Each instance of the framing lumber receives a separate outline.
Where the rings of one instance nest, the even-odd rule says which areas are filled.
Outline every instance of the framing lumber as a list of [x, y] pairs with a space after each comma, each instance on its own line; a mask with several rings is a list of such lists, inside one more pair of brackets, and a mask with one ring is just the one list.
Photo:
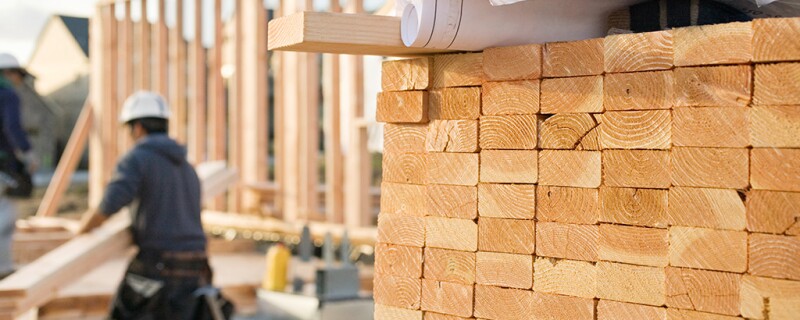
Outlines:
[[395, 17], [364, 14], [317, 12], [306, 11], [295, 13], [269, 21], [268, 32], [269, 50], [326, 53], [364, 55], [393, 56], [405, 57], [436, 53], [453, 52], [450, 50], [407, 47], [403, 44], [400, 35], [400, 17]]
[[158, 1], [157, 9], [158, 13], [158, 18], [153, 33], [155, 33], [155, 51], [154, 49], [155, 66], [154, 73], [152, 77], [153, 89], [167, 99], [169, 92], [169, 44], [169, 31], [166, 24], [166, 2], [162, 1]]
[[[748, 108], [713, 107], [705, 108], [676, 108], [672, 110], [672, 142], [675, 146], [684, 147], [715, 147], [744, 148], [750, 146], [750, 115], [754, 109]], [[775, 122], [768, 125], [777, 125]], [[774, 133], [778, 136], [782, 133]]]
[[753, 58], [753, 22], [738, 22], [713, 25], [697, 26], [677, 29], [673, 30], [674, 40], [674, 60], [675, 66], [686, 66], [749, 63]]
[[597, 305], [597, 313], [598, 319], [616, 320], [635, 319], [644, 319], [661, 320], [674, 319], [672, 318], [668, 318], [668, 312], [666, 308], [619, 302], [608, 300], [600, 300]]
[[760, 232], [778, 234], [788, 232], [793, 228], [797, 227], [797, 222], [800, 217], [800, 193], [753, 190], [748, 194], [747, 201], [747, 230], [751, 232]]
[[534, 150], [482, 150], [480, 154], [480, 182], [505, 183], [536, 183], [538, 179], [538, 151]]
[[691, 106], [702, 107], [712, 106], [727, 107], [744, 107], [750, 104], [752, 88], [752, 67], [747, 65], [736, 65], [732, 66], [697, 67], [685, 68], [678, 68], [674, 70], [675, 96], [674, 104], [678, 107], [687, 107]]
[[800, 282], [767, 278], [748, 275], [742, 276], [741, 293], [741, 315], [749, 319], [790, 319], [800, 312], [800, 304], [797, 303], [797, 296], [800, 295]]
[[[388, 182], [420, 184], [425, 184], [427, 179], [426, 174], [427, 169], [426, 159], [427, 155], [423, 153], [384, 153], [383, 158], [383, 171], [382, 175], [383, 181]], [[477, 167], [477, 158], [475, 164]]]
[[421, 279], [417, 278], [392, 276], [390, 275], [376, 274], [374, 280], [374, 290], [375, 303], [378, 304], [414, 310], [419, 310], [421, 301]]
[[387, 182], [382, 182], [381, 189], [380, 208], [382, 213], [400, 214], [410, 216], [416, 216], [420, 217], [425, 216], [427, 207], [425, 202], [419, 200], [426, 198], [428, 193], [425, 185], [403, 184]]
[[377, 242], [384, 243], [417, 247], [423, 247], [425, 243], [426, 220], [422, 217], [408, 216], [396, 214], [381, 213], [378, 218], [378, 225]]
[[541, 114], [574, 113], [597, 113], [603, 111], [603, 76], [587, 76], [585, 77], [563, 78], [544, 79], [541, 83], [540, 110]]
[[674, 94], [673, 71], [654, 71], [647, 72], [608, 74], [604, 76], [604, 109], [614, 111], [664, 109], [671, 109], [673, 104]]
[[465, 54], [446, 54], [434, 56], [434, 64], [432, 88], [454, 87], [479, 86], [484, 82], [485, 77], [483, 65], [484, 53], [467, 53]]
[[540, 150], [539, 155], [539, 184], [547, 186], [581, 187], [588, 188], [596, 188], [600, 186], [601, 180], [601, 153], [593, 151]]
[[752, 233], [749, 238], [748, 272], [753, 275], [784, 279], [796, 280], [800, 280], [800, 238], [791, 236], [772, 235]]
[[404, 320], [423, 320], [423, 312], [419, 310], [412, 310], [384, 305], [376, 303], [374, 307], [374, 313], [373, 315], [375, 319], [381, 319]]
[[534, 268], [533, 290], [537, 292], [549, 293], [588, 298], [592, 299], [596, 297], [597, 289], [597, 271], [595, 265], [591, 262], [567, 260], [561, 260], [549, 258], [535, 257]]
[[[135, 81], [138, 71], [134, 66], [134, 42], [134, 23], [132, 19], [132, 14], [133, 4], [127, 1], [122, 4], [124, 8], [124, 16], [121, 22], [120, 44], [118, 44], [117, 51], [119, 58], [119, 73], [117, 77], [120, 84], [116, 91], [120, 102], [124, 102], [128, 97], [134, 93], [135, 87]], [[111, 160], [112, 164], [110, 165], [109, 170], [114, 170], [115, 166], [114, 162], [118, 157], [128, 151], [128, 147], [132, 142], [128, 135], [117, 123], [113, 123], [113, 128], [117, 133], [112, 142], [114, 158]], [[122, 108], [116, 108], [111, 119], [117, 119]]]
[[537, 186], [536, 212], [536, 219], [539, 221], [544, 221], [577, 224], [596, 224], [600, 215], [600, 204], [597, 189], [543, 186]]
[[660, 306], [664, 305], [666, 300], [665, 287], [666, 276], [664, 268], [637, 266], [602, 261], [597, 263], [598, 281], [598, 298], [655, 306]]
[[749, 161], [747, 149], [699, 148], [682, 148], [672, 148], [670, 167], [672, 183], [675, 186], [745, 189], [748, 185]]
[[604, 39], [604, 49], [605, 73], [611, 73], [641, 71], [664, 70], [670, 69], [673, 65], [674, 56], [673, 51], [673, 34], [671, 30], [665, 31], [631, 34], [613, 35], [609, 36]]
[[546, 119], [540, 124], [539, 133], [539, 146], [543, 149], [560, 149], [571, 150], [576, 149], [583, 139], [589, 132], [598, 127], [598, 124], [593, 115], [586, 113], [565, 113], [554, 115]]
[[425, 155], [426, 160], [425, 169], [418, 173], [423, 174], [427, 177], [427, 183], [432, 184], [462, 185], [469, 186], [474, 186], [478, 184], [479, 166], [479, 153], [430, 153]]
[[429, 106], [428, 92], [424, 91], [398, 91], [396, 92], [382, 92], [378, 94], [377, 103], [377, 114], [376, 118], [378, 122], [395, 123], [428, 123], [428, 104]]
[[[183, 14], [176, 14], [175, 25], [170, 30], [169, 40], [170, 56], [170, 72], [174, 77], [174, 85], [170, 86], [169, 98], [169, 102], [172, 109], [170, 121], [173, 125], [170, 126], [170, 136], [175, 138], [180, 143], [185, 144], [187, 141], [187, 136], [188, 132], [186, 128], [187, 114], [187, 53], [187, 44], [183, 35], [184, 31], [184, 23]], [[176, 0], [176, 12], [184, 12], [184, 0]]]
[[669, 230], [670, 240], [669, 253], [671, 266], [742, 273], [747, 270], [748, 234], [742, 231], [731, 231], [673, 226]]
[[[478, 210], [477, 206], [478, 200], [478, 188], [473, 186], [438, 185], [430, 184], [426, 186], [425, 215], [464, 219], [475, 219], [478, 215]], [[420, 197], [409, 201], [420, 201]]]
[[[724, 189], [673, 187], [669, 191], [669, 206], [667, 218], [670, 225], [719, 229], [740, 231], [745, 229], [747, 216], [759, 213], [747, 212], [744, 202], [736, 190]], [[756, 206], [761, 205], [760, 198], [754, 201]], [[748, 197], [749, 200], [755, 194], [751, 193]], [[783, 212], [775, 212], [776, 216]]]
[[426, 141], [428, 130], [428, 125], [412, 124], [393, 124], [389, 123], [384, 126], [384, 153], [426, 153]]
[[[89, 146], [89, 159], [94, 165], [90, 166], [88, 204], [100, 204], [102, 196], [101, 189], [105, 182], [105, 159], [106, 155], [103, 151], [106, 134], [105, 129], [108, 125], [104, 122], [105, 114], [102, 109], [110, 99], [111, 91], [106, 89], [111, 78], [105, 68], [111, 65], [111, 54], [96, 55], [90, 62], [91, 76], [96, 80], [90, 82], [89, 101], [89, 105], [92, 110], [92, 115], [90, 119], [92, 128], [89, 132], [88, 140]], [[102, 7], [98, 6], [95, 12], [96, 19], [90, 20], [90, 51], [95, 52], [109, 52], [112, 46], [110, 44], [112, 40], [110, 26], [114, 11], [113, 5]]]
[[138, 65], [140, 69], [138, 71], [138, 82], [135, 87], [139, 90], [151, 90], [153, 81], [151, 77], [153, 64], [151, 61], [152, 53], [152, 38], [151, 25], [148, 20], [148, 16], [147, 12], [148, 8], [148, 0], [141, 0], [139, 4], [140, 17], [138, 23], [138, 54], [139, 58]]
[[737, 320], [742, 318], [740, 317], [728, 316], [716, 314], [702, 312], [690, 310], [676, 309], [672, 308], [668, 308], [666, 311], [667, 319], [672, 320]]
[[424, 316], [424, 320], [464, 320], [475, 319], [473, 318], [466, 318], [450, 315], [442, 314], [431, 312], [425, 312]]
[[481, 87], [457, 87], [453, 88], [445, 88], [432, 91], [429, 95], [429, 104], [428, 109], [430, 119], [449, 120], [476, 120], [480, 117], [481, 111]]
[[754, 79], [755, 85], [753, 93], [753, 104], [757, 106], [784, 105], [800, 105], [800, 84], [793, 80], [800, 77], [800, 63], [779, 63], [777, 64], [759, 64], [755, 66], [755, 75]]
[[599, 226], [595, 225], [584, 225], [566, 224], [550, 222], [541, 222], [536, 224], [536, 256], [587, 261], [598, 261], [599, 237]]
[[534, 319], [565, 319], [588, 320], [596, 319], [595, 314], [595, 301], [591, 299], [558, 295], [545, 293], [533, 292], [532, 297], [532, 315]]
[[506, 116], [482, 116], [480, 119], [480, 147], [485, 150], [492, 149], [533, 150], [537, 147], [538, 116], [534, 115], [510, 115]]
[[378, 243], [375, 247], [375, 272], [378, 274], [383, 274], [397, 276], [402, 276], [414, 278], [421, 278], [423, 267], [423, 249], [418, 247], [413, 247], [398, 245]]
[[473, 312], [474, 288], [472, 285], [467, 285], [424, 279], [422, 281], [422, 295], [421, 309], [427, 311], [431, 311], [464, 317], [471, 317]]
[[482, 87], [482, 101], [481, 110], [484, 115], [504, 115], [527, 114], [535, 114], [539, 112], [540, 84], [540, 80], [522, 80], [520, 81], [490, 82], [485, 82]]
[[207, 93], [208, 89], [206, 68], [207, 60], [206, 50], [203, 45], [202, 36], [203, 32], [202, 24], [203, 16], [202, 12], [203, 0], [194, 0], [194, 10], [193, 14], [194, 18], [193, 33], [194, 36], [189, 45], [191, 49], [190, 57], [189, 78], [191, 90], [189, 96], [188, 125], [190, 133], [187, 142], [189, 163], [195, 164], [202, 163], [206, 158], [207, 144], [207, 110], [208, 104]]
[[533, 259], [532, 255], [489, 252], [477, 252], [476, 259], [476, 278], [477, 284], [524, 289], [530, 289], [533, 284]]
[[488, 217], [518, 219], [534, 219], [536, 211], [536, 186], [528, 184], [478, 184], [478, 212], [480, 217]]
[[645, 111], [614, 111], [606, 112], [599, 116], [600, 141], [602, 149], [669, 149], [672, 144], [671, 137], [672, 118], [670, 110], [647, 110]]
[[535, 44], [530, 45], [512, 46], [508, 47], [488, 48], [484, 50], [483, 61], [483, 71], [486, 76], [486, 80], [491, 81], [523, 80], [528, 79], [537, 79], [541, 78], [542, 72], [542, 45]]
[[[221, 7], [221, 0], [213, 0], [213, 14], [214, 36], [213, 45], [210, 50], [211, 59], [208, 68], [209, 72], [208, 105], [208, 129], [207, 136], [209, 140], [209, 153], [208, 157], [210, 161], [219, 160], [224, 160], [226, 157], [226, 135], [225, 126], [227, 122], [225, 111], [225, 90], [221, 71], [222, 67], [223, 35]], [[222, 203], [220, 198], [214, 205], [215, 208], [222, 208]]]
[[728, 315], [740, 315], [740, 291], [741, 275], [732, 273], [667, 267], [666, 272], [666, 305], [671, 308], [686, 309]]
[[[344, 157], [342, 145], [342, 132], [341, 123], [342, 113], [341, 107], [340, 56], [327, 54], [323, 56], [323, 72], [326, 76], [323, 80], [323, 129], [325, 133], [324, 141], [325, 181], [327, 187], [325, 201], [325, 213], [329, 222], [344, 223]], [[413, 139], [413, 135], [409, 136], [404, 133], [414, 133], [414, 130], [402, 130], [394, 130], [394, 134], [401, 134], [395, 138], [406, 139]], [[387, 147], [396, 142], [400, 145], [401, 141], [384, 140]], [[331, 1], [332, 6], [338, 10], [338, 1]], [[385, 126], [385, 137], [390, 136], [389, 128]], [[424, 148], [413, 150], [417, 152], [424, 152]], [[391, 146], [388, 152], [393, 152]], [[397, 129], [403, 127], [393, 127]], [[399, 151], [395, 148], [394, 152]]]
[[433, 64], [433, 58], [429, 57], [422, 58], [384, 61], [382, 64], [381, 82], [383, 91], [425, 90], [429, 88], [432, 78]]
[[[618, 187], [649, 188], [669, 188], [671, 184], [670, 181], [670, 176], [676, 174], [670, 171], [670, 151], [654, 150], [605, 150], [602, 152], [603, 164], [603, 181], [605, 186]], [[674, 148], [671, 152], [674, 154]]]
[[599, 245], [598, 256], [600, 260], [638, 265], [660, 267], [664, 267], [668, 265], [669, 242], [668, 231], [665, 229], [647, 228], [606, 224], [599, 225]]
[[492, 286], [476, 285], [475, 290], [474, 317], [485, 319], [527, 319], [532, 316], [533, 298], [534, 292], [529, 290], [509, 289]]
[[472, 153], [478, 151], [478, 120], [434, 120], [429, 123], [426, 141], [426, 152], [451, 152]]
[[535, 247], [535, 222], [531, 220], [505, 219], [482, 217], [478, 221], [478, 247], [479, 251], [511, 253], [533, 255]]
[[800, 19], [796, 18], [774, 18], [770, 19], [757, 19], [753, 21], [753, 40], [754, 54], [753, 61], [758, 62], [785, 61], [800, 61], [800, 44], [791, 40], [800, 37]]
[[436, 217], [424, 217], [425, 224], [424, 233], [426, 247], [431, 247], [473, 252], [477, 251], [478, 243], [478, 224], [471, 220]]
[[457, 251], [427, 247], [424, 250], [424, 278], [427, 279], [470, 285], [475, 284], [476, 260], [476, 252]]
[[753, 189], [757, 189], [783, 191], [800, 191], [800, 149], [753, 148], [751, 152], [750, 171], [750, 183]]
[[754, 147], [789, 148], [800, 148], [800, 109], [796, 106], [759, 106], [750, 108], [750, 141]]
[[604, 68], [604, 55], [603, 44], [604, 40], [603, 38], [585, 40], [568, 42], [548, 43], [544, 45], [543, 56], [543, 77], [565, 77], [580, 76], [599, 75], [603, 74]]
[[646, 227], [663, 228], [667, 228], [668, 194], [668, 190], [605, 187], [600, 188], [601, 209], [599, 221], [611, 223]]

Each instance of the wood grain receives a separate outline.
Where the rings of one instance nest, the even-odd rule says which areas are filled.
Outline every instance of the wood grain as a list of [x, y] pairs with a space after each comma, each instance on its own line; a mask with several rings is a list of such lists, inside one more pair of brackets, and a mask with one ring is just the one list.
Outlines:
[[670, 71], [654, 71], [652, 72], [622, 73], [616, 74], [607, 74], [604, 78], [604, 106], [605, 110], [621, 111], [630, 110], [671, 109], [673, 105], [674, 93], [674, 87], [673, 73]]
[[800, 282], [759, 277], [748, 275], [742, 276], [741, 293], [741, 315], [749, 319], [791, 319], [800, 313], [800, 305], [797, 297], [800, 296]]
[[698, 148], [681, 147], [672, 149], [670, 166], [672, 185], [677, 186], [721, 188], [743, 189], [748, 186], [749, 159], [747, 149]]
[[698, 147], [719, 147], [742, 148], [749, 146], [750, 109], [746, 108], [712, 107], [706, 108], [675, 108], [672, 112], [672, 141], [675, 146]]
[[671, 135], [672, 120], [670, 111], [666, 110], [648, 110], [646, 111], [620, 111], [606, 112], [600, 116], [601, 118], [599, 126], [600, 130], [600, 142], [603, 149], [668, 149], [671, 145]]
[[601, 182], [601, 152], [590, 151], [543, 150], [539, 152], [539, 184], [549, 186], [597, 188]]
[[480, 182], [507, 183], [536, 183], [538, 180], [538, 151], [534, 150], [482, 150], [480, 154]]
[[695, 106], [704, 107], [709, 106], [732, 107], [744, 107], [750, 103], [752, 83], [751, 76], [751, 67], [746, 65], [736, 66], [699, 67], [685, 68], [678, 68], [674, 70], [675, 90], [675, 106], [681, 107], [688, 106]]
[[434, 56], [434, 66], [432, 88], [478, 86], [484, 81], [483, 53], [468, 53], [466, 54], [447, 54]]
[[412, 278], [422, 278], [422, 266], [423, 250], [419, 247], [411, 247], [407, 246], [378, 243], [375, 247], [375, 253], [376, 257], [375, 264], [375, 272], [381, 274]]
[[667, 228], [668, 190], [605, 187], [600, 188], [601, 211], [599, 220], [603, 222], [639, 226], [661, 228]]
[[593, 151], [597, 151], [601, 150], [600, 140], [599, 127], [595, 127], [595, 128], [591, 130], [584, 136], [579, 144], [576, 149], [577, 150]]
[[537, 205], [536, 219], [539, 221], [545, 221], [576, 224], [594, 224], [599, 220], [601, 208], [597, 189], [541, 186], [537, 186], [537, 194], [536, 207]]
[[780, 192], [756, 190], [752, 190], [747, 197], [747, 230], [751, 232], [759, 232], [779, 234], [784, 233], [797, 226], [800, 219], [800, 193]]
[[428, 123], [428, 93], [424, 91], [399, 91], [397, 92], [382, 92], [378, 94], [377, 103], [376, 119], [378, 122], [395, 123]]
[[656, 70], [663, 70], [670, 69], [673, 64], [673, 36], [672, 31], [653, 32], [632, 34], [615, 35], [607, 36], [604, 40], [604, 49], [605, 73], [611, 73]]
[[540, 148], [545, 149], [564, 149], [569, 150], [576, 149], [585, 136], [593, 129], [599, 126], [593, 115], [585, 113], [568, 113], [566, 114], [557, 114], [550, 117], [540, 124], [539, 141]]
[[533, 257], [529, 255], [489, 252], [477, 252], [476, 259], [476, 278], [477, 284], [524, 289], [531, 289], [533, 282]]
[[708, 312], [717, 314], [738, 315], [740, 311], [740, 291], [741, 275], [732, 273], [688, 269], [668, 267], [666, 271], [667, 280], [666, 287], [667, 298], [666, 303], [668, 307]]
[[473, 186], [430, 185], [427, 185], [426, 200], [426, 215], [452, 218], [469, 219], [473, 219], [477, 217], [477, 208], [478, 198], [477, 187]]
[[535, 149], [537, 145], [537, 123], [538, 119], [536, 115], [509, 115], [507, 116], [482, 116], [480, 119], [480, 145], [481, 149], [530, 150]]
[[536, 257], [534, 263], [533, 290], [538, 292], [551, 293], [572, 296], [587, 298], [596, 298], [596, 292], [597, 273], [595, 265], [589, 262]]
[[472, 220], [435, 217], [424, 217], [425, 223], [425, 245], [431, 247], [473, 252], [477, 251], [478, 241], [478, 225]]
[[800, 19], [796, 18], [773, 18], [771, 19], [757, 19], [753, 21], [754, 36], [753, 37], [754, 57], [753, 61], [758, 62], [781, 61], [800, 61], [800, 44], [793, 40], [800, 37]]
[[482, 111], [483, 115], [505, 115], [528, 114], [535, 114], [539, 112], [540, 89], [540, 80], [523, 80], [521, 81], [487, 82], [483, 84], [482, 91]]
[[753, 189], [758, 189], [782, 191], [800, 191], [800, 149], [753, 148], [751, 152], [750, 175], [750, 183]]
[[758, 106], [750, 109], [750, 136], [751, 142], [754, 147], [788, 148], [800, 148], [800, 107], [796, 106]]
[[664, 305], [666, 299], [665, 290], [665, 272], [663, 268], [636, 266], [602, 261], [597, 263], [598, 277], [598, 298], [656, 306], [660, 306]]
[[420, 153], [387, 153], [383, 154], [382, 163], [382, 167], [383, 171], [382, 175], [383, 181], [400, 183], [421, 184], [426, 184], [426, 178], [425, 173], [427, 169], [426, 154]]
[[743, 273], [747, 268], [747, 232], [731, 231], [673, 226], [669, 229], [670, 239], [670, 265], [672, 266]]
[[669, 308], [666, 309], [667, 313], [667, 319], [672, 320], [734, 320], [741, 319], [740, 317], [728, 316], [716, 314], [700, 312], [699, 311], [687, 310]]
[[417, 247], [423, 247], [425, 243], [425, 222], [424, 218], [411, 216], [381, 213], [378, 218], [378, 234], [377, 238], [378, 242], [382, 243], [402, 245]]
[[464, 320], [475, 319], [473, 318], [467, 318], [450, 315], [443, 314], [431, 312], [425, 312], [424, 316], [424, 320]]
[[384, 127], [384, 153], [422, 153], [426, 152], [425, 142], [427, 134], [427, 125], [413, 124], [386, 124]]
[[488, 217], [518, 219], [534, 219], [536, 211], [535, 207], [536, 201], [536, 185], [511, 184], [478, 184], [478, 212], [480, 217]]
[[616, 187], [653, 188], [666, 188], [670, 187], [670, 151], [648, 150], [605, 150], [602, 152], [603, 164], [603, 177], [604, 185]]
[[424, 278], [427, 279], [470, 285], [475, 284], [476, 257], [476, 253], [472, 252], [456, 251], [426, 247], [424, 250]]
[[404, 184], [385, 182], [381, 184], [381, 190], [380, 209], [382, 213], [387, 213], [421, 217], [425, 215], [426, 211], [425, 202], [419, 201], [425, 197], [427, 193], [426, 187], [422, 185]]
[[752, 275], [795, 280], [800, 280], [800, 238], [789, 236], [758, 234], [750, 234], [749, 243], [748, 272]]
[[412, 310], [384, 305], [376, 303], [374, 307], [374, 314], [373, 312], [374, 319], [395, 320], [423, 320], [423, 312], [418, 310]]
[[753, 104], [757, 106], [784, 105], [800, 105], [800, 84], [796, 79], [800, 78], [800, 63], [779, 63], [777, 64], [759, 64], [755, 66], [755, 84], [753, 94]]
[[536, 292], [532, 293], [532, 309], [531, 318], [536, 319], [564, 319], [591, 320], [595, 320], [595, 303], [593, 299], [582, 298]]
[[375, 303], [377, 304], [414, 310], [420, 309], [421, 295], [421, 280], [418, 278], [402, 277], [380, 274], [376, 274], [374, 278], [374, 290], [373, 288]]
[[532, 314], [533, 300], [533, 292], [528, 290], [508, 289], [493, 286], [475, 285], [475, 292], [474, 317], [488, 319], [516, 319], [521, 320], [530, 318]]
[[429, 123], [426, 139], [426, 152], [463, 152], [470, 153], [478, 151], [478, 120], [434, 120]]
[[389, 60], [382, 62], [381, 82], [383, 91], [425, 90], [429, 87], [431, 80], [432, 65], [433, 59], [428, 57], [421, 58], [398, 60]]
[[422, 296], [421, 309], [427, 311], [431, 311], [465, 317], [472, 316], [474, 296], [473, 286], [453, 283], [443, 282], [434, 280], [422, 279]]
[[439, 120], [475, 120], [479, 118], [481, 111], [481, 87], [460, 87], [458, 88], [445, 88], [438, 90], [434, 90], [429, 93], [429, 118]]
[[540, 112], [544, 114], [571, 113], [595, 113], [603, 111], [603, 76], [588, 76], [586, 77], [563, 78], [543, 79], [541, 85], [540, 108]]
[[588, 261], [598, 261], [599, 233], [599, 227], [596, 225], [585, 225], [565, 224], [550, 222], [541, 222], [536, 224], [536, 256]]
[[600, 300], [597, 305], [597, 311], [598, 319], [613, 320], [640, 319], [665, 320], [672, 319], [667, 317], [667, 311], [665, 308], [649, 306], [605, 300]]
[[626, 263], [630, 264], [659, 267], [664, 267], [668, 265], [668, 252], [669, 246], [667, 229], [661, 229], [602, 224], [599, 226], [599, 247], [598, 254], [600, 260]]
[[457, 153], [431, 153], [426, 155], [426, 168], [423, 172], [427, 174], [427, 183], [432, 184], [464, 185], [471, 186], [477, 185], [478, 181], [479, 168], [478, 164], [479, 160], [479, 154]]
[[753, 59], [753, 27], [751, 22], [738, 22], [713, 25], [707, 25], [673, 29], [674, 41], [674, 60], [675, 66], [687, 66], [748, 63]]
[[520, 80], [529, 79], [540, 79], [542, 72], [542, 46], [537, 44], [503, 47], [485, 49], [483, 55], [483, 71], [488, 81]]
[[745, 230], [746, 210], [742, 199], [736, 190], [724, 189], [673, 187], [669, 192], [669, 201], [668, 220], [670, 225], [731, 230]]
[[535, 247], [535, 222], [531, 220], [505, 219], [482, 217], [478, 221], [478, 250], [482, 251], [524, 254], [533, 255]]
[[543, 59], [543, 77], [565, 77], [595, 75], [599, 75], [603, 73], [604, 69], [604, 60], [603, 39], [591, 39], [578, 41], [550, 43], [544, 44]]

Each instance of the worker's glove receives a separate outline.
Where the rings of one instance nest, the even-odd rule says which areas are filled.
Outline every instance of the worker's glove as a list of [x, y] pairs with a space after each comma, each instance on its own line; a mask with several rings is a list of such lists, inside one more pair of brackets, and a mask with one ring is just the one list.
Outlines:
[[40, 165], [39, 159], [37, 155], [31, 150], [26, 152], [22, 154], [22, 158], [21, 160], [25, 163], [27, 171], [32, 174], [37, 171]]

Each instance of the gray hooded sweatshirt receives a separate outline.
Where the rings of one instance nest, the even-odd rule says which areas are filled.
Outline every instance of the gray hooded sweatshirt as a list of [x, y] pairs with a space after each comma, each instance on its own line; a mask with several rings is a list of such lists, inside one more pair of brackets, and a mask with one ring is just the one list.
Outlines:
[[150, 134], [139, 141], [134, 148], [121, 159], [117, 166], [114, 176], [108, 186], [99, 208], [102, 213], [108, 216], [118, 212], [122, 207], [132, 204], [132, 233], [134, 241], [142, 251], [205, 251], [206, 239], [200, 219], [201, 207], [201, 188], [199, 180], [192, 166], [186, 161], [186, 149], [164, 134]]

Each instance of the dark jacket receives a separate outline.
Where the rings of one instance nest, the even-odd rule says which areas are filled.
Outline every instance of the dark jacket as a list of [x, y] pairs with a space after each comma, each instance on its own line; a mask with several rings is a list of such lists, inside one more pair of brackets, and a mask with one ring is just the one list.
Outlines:
[[14, 154], [15, 149], [24, 152], [30, 151], [31, 147], [26, 134], [22, 127], [22, 123], [20, 114], [20, 100], [14, 89], [8, 86], [0, 85], [0, 134], [0, 150], [9, 154]]
[[113, 178], [109, 184], [99, 208], [103, 214], [110, 215], [137, 200], [131, 210], [133, 239], [142, 251], [205, 251], [206, 239], [200, 219], [201, 207], [201, 188], [199, 180], [193, 168], [186, 160], [186, 149], [164, 134], [151, 134], [139, 141], [134, 148], [120, 160]]

